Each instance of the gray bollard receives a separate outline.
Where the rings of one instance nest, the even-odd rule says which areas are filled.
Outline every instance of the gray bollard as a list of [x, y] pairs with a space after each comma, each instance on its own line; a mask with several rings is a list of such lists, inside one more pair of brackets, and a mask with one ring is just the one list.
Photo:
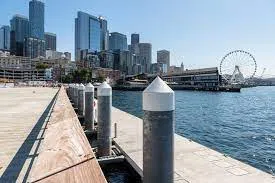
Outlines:
[[161, 78], [157, 77], [143, 92], [143, 108], [144, 112], [143, 121], [143, 183], [172, 183], [174, 175], [174, 118], [175, 102], [174, 92]]
[[78, 90], [79, 84], [76, 84], [74, 90], [74, 108], [78, 108]]
[[112, 88], [106, 83], [108, 82], [103, 82], [98, 88], [97, 93], [98, 105], [98, 150], [97, 155], [100, 157], [105, 156], [109, 156], [111, 153], [111, 117], [112, 97]]
[[69, 83], [68, 94], [69, 99], [72, 99], [72, 84], [70, 84]]
[[85, 88], [85, 127], [88, 132], [92, 132], [94, 129], [94, 86], [90, 83], [88, 83]]
[[78, 88], [78, 113], [80, 116], [84, 116], [84, 109], [85, 103], [84, 105], [85, 99], [84, 100], [85, 95], [84, 94], [85, 90], [85, 86], [81, 83]]

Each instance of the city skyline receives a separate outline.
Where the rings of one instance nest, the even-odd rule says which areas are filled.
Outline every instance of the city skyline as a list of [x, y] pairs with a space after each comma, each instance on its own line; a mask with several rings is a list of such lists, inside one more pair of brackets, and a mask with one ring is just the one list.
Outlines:
[[[86, 0], [81, 0], [77, 2], [66, 2], [66, 7], [62, 5], [62, 1], [58, 2], [52, 0], [42, 1], [46, 4], [45, 11], [45, 31], [49, 32], [53, 32], [57, 34], [58, 50], [74, 52], [74, 19], [77, 11], [83, 11], [96, 16], [101, 14], [108, 22], [108, 28], [110, 32], [118, 32], [127, 35], [129, 45], [130, 43], [130, 34], [136, 32], [140, 34], [140, 42], [150, 42], [152, 45], [152, 62], [155, 63], [156, 59], [157, 50], [165, 49], [170, 51], [171, 55], [171, 65], [179, 65], [182, 61], [187, 68], [197, 68], [217, 66], [224, 55], [233, 50], [242, 49], [251, 53], [256, 58], [258, 65], [258, 70], [257, 75], [260, 75], [263, 68], [267, 68], [266, 73], [275, 75], [275, 55], [273, 51], [275, 48], [275, 40], [272, 34], [275, 30], [275, 22], [269, 17], [275, 17], [275, 13], [271, 10], [275, 7], [275, 2], [269, 1], [261, 3], [246, 1], [229, 1], [217, 2], [211, 1], [199, 4], [195, 2], [185, 1], [177, 1], [170, 3], [164, 1], [157, 3], [151, 2], [145, 5], [146, 1], [135, 1], [131, 2], [134, 7], [124, 8], [124, 12], [118, 5], [111, 6], [107, 6], [107, 1], [94, 2], [92, 3]], [[0, 13], [0, 25], [9, 25], [9, 20], [16, 14], [28, 15], [28, 5], [29, 1], [19, 0], [2, 1], [4, 9]], [[163, 13], [154, 15], [151, 10], [155, 12], [162, 12], [166, 10], [169, 13]], [[125, 1], [119, 1], [115, 4], [123, 3]], [[139, 13], [142, 7], [142, 14]], [[234, 6], [237, 2], [239, 6]], [[256, 11], [261, 13], [254, 14]], [[59, 11], [61, 7], [63, 11]]]

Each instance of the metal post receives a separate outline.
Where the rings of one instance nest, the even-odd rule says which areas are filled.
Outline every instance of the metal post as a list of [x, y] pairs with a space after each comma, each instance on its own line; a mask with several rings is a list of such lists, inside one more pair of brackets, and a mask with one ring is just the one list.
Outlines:
[[157, 77], [143, 92], [143, 108], [144, 112], [143, 121], [143, 180], [144, 183], [173, 183], [174, 165], [174, 115], [175, 105], [174, 92], [161, 78]]
[[84, 116], [84, 105], [85, 107], [84, 103], [85, 101], [84, 96], [85, 98], [84, 94], [85, 86], [81, 83], [78, 88], [78, 113], [80, 116]]
[[76, 84], [74, 90], [74, 108], [78, 108], [78, 90], [79, 84]]
[[109, 156], [111, 153], [111, 117], [112, 97], [112, 88], [106, 83], [108, 82], [103, 82], [99, 87], [97, 91], [98, 105], [98, 150], [97, 155], [100, 157], [105, 156]]
[[94, 86], [90, 83], [88, 83], [85, 88], [85, 120], [85, 127], [88, 132], [92, 132], [94, 129]]

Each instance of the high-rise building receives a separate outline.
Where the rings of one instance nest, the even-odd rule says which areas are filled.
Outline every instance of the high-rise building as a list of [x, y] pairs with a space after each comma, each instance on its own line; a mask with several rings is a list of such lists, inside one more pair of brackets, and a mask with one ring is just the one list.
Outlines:
[[105, 20], [101, 17], [98, 18], [96, 17], [80, 11], [77, 13], [77, 17], [75, 20], [75, 60], [77, 61], [81, 59], [80, 56], [81, 50], [85, 50], [87, 49], [89, 53], [102, 51], [103, 50], [108, 50], [108, 38], [107, 21]]
[[45, 36], [44, 34], [46, 45], [46, 50], [49, 50], [56, 51], [56, 34], [47, 32], [45, 32]]
[[29, 3], [29, 11], [30, 29], [30, 37], [38, 39], [44, 40], [44, 3], [40, 1], [36, 0], [31, 0]]
[[126, 51], [128, 49], [127, 46], [127, 36], [123, 34], [116, 32], [112, 32], [111, 34], [110, 32], [109, 41], [109, 49], [112, 50], [117, 50]]
[[120, 60], [119, 69], [120, 71], [128, 75], [132, 74], [133, 60], [133, 56], [130, 51], [121, 51], [120, 53], [120, 57], [119, 62]]
[[166, 50], [161, 50], [157, 51], [157, 63], [162, 64], [166, 64], [167, 68], [171, 67], [170, 66], [170, 52]]
[[10, 50], [10, 26], [2, 26], [0, 29], [0, 49], [5, 50]]
[[131, 35], [131, 45], [138, 44], [139, 42], [139, 34], [134, 33], [132, 34]]
[[138, 46], [138, 50], [139, 62], [143, 67], [145, 69], [141, 71], [144, 73], [151, 73], [152, 56], [152, 47], [151, 43], [139, 43]]
[[21, 56], [23, 56], [24, 43], [24, 39], [29, 37], [29, 21], [27, 17], [20, 15], [15, 15], [10, 21], [11, 28], [10, 39], [10, 45], [11, 49], [10, 50], [12, 55]]
[[44, 57], [46, 56], [46, 52], [45, 48], [46, 44], [45, 45], [45, 40], [33, 38], [29, 37], [30, 38], [25, 38], [24, 45], [24, 56], [27, 57], [36, 58], [40, 57]]
[[99, 18], [101, 33], [100, 43], [100, 47], [101, 51], [104, 50], [108, 50], [109, 48], [109, 32], [107, 26], [107, 22], [101, 15]]
[[42, 57], [40, 56], [45, 57], [46, 46], [44, 34], [44, 3], [40, 1], [36, 0], [31, 0], [29, 3], [29, 10], [30, 32], [30, 36], [24, 40], [24, 56], [33, 58]]

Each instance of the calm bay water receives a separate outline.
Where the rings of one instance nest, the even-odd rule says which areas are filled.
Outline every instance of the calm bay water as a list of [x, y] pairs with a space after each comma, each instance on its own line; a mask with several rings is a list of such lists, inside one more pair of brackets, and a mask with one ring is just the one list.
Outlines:
[[[241, 93], [206, 92], [194, 91], [176, 91], [176, 122], [175, 127], [176, 133], [191, 139], [199, 143], [235, 158], [267, 172], [275, 175], [275, 87], [256, 87], [242, 89]], [[130, 113], [138, 117], [142, 118], [142, 92], [122, 91], [113, 91], [113, 106]]]

